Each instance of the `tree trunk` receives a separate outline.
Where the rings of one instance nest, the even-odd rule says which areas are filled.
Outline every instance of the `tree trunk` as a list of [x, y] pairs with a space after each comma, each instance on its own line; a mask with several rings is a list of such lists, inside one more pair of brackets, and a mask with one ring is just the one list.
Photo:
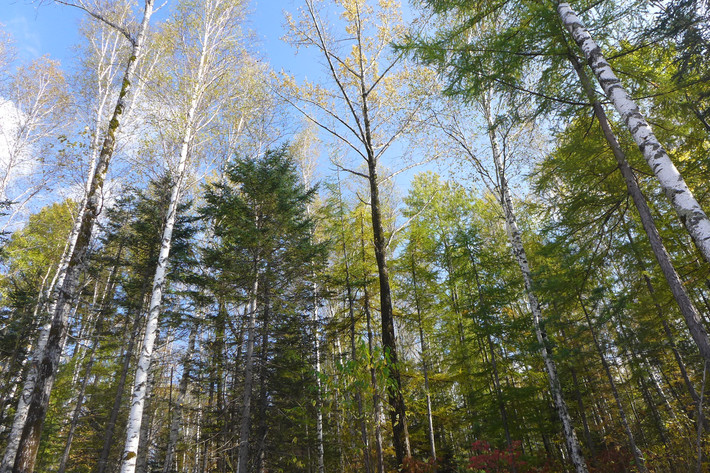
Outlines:
[[133, 43], [133, 48], [127, 64], [115, 109], [104, 140], [95, 171], [88, 189], [85, 209], [76, 227], [78, 229], [76, 243], [70, 254], [62, 283], [56, 285], [50, 306], [57, 308], [51, 313], [52, 321], [43, 343], [38, 343], [37, 349], [42, 355], [36, 359], [37, 364], [32, 366], [24, 387], [20, 405], [16, 411], [17, 431], [14, 427], [0, 470], [3, 473], [10, 471], [11, 465], [13, 473], [31, 473], [34, 469], [42, 429], [60, 357], [66, 322], [77, 289], [89, 245], [94, 224], [99, 212], [104, 181], [114, 149], [121, 116], [126, 110], [128, 97], [137, 66], [137, 61], [142, 52], [150, 18], [153, 11], [153, 0], [145, 0], [145, 7], [142, 21]]
[[555, 363], [550, 352], [547, 336], [542, 326], [542, 314], [540, 305], [533, 288], [532, 274], [529, 265], [526, 252], [524, 248], [513, 208], [512, 201], [499, 151], [495, 129], [490, 112], [490, 105], [487, 101], [483, 106], [488, 126], [488, 132], [498, 180], [500, 201], [505, 217], [512, 253], [518, 264], [522, 274], [530, 308], [533, 316], [533, 324], [543, 360], [552, 396], [554, 400], [558, 415], [562, 423], [564, 436], [571, 461], [577, 473], [587, 473], [587, 468], [583, 455], [562, 391]]
[[[421, 353], [422, 371], [424, 379], [424, 387], [426, 399], [428, 428], [430, 456], [435, 462], [436, 458], [436, 452], [434, 431], [431, 398], [429, 386], [428, 365], [428, 351], [427, 343], [424, 337], [422, 322], [421, 306], [416, 275], [416, 269], [414, 259], [414, 255], [412, 252], [411, 259], [411, 271], [414, 293], [415, 303], [415, 307], [417, 314], [419, 338], [421, 349]], [[506, 434], [507, 432], [507, 422], [504, 421], [506, 426]]]
[[112, 445], [116, 422], [119, 414], [131, 361], [141, 329], [141, 313], [139, 312], [135, 317], [132, 330], [125, 350], [121, 372], [114, 401], [104, 435], [101, 451], [97, 465], [97, 473], [106, 473], [108, 466], [108, 462]]
[[259, 408], [257, 416], [258, 420], [256, 460], [254, 469], [255, 473], [266, 473], [265, 463], [266, 449], [267, 426], [266, 422], [268, 401], [267, 376], [269, 326], [271, 315], [270, 293], [268, 284], [265, 281], [264, 286], [263, 315], [261, 339], [261, 346], [259, 378], [260, 387], [259, 390]]
[[[498, 366], [495, 353], [495, 346], [490, 331], [489, 324], [485, 323], [487, 334], [487, 340], [490, 353], [490, 357], [491, 367], [493, 371], [493, 377], [495, 393], [501, 415], [502, 420], [508, 448], [512, 448], [512, 440], [509, 427], [507, 411], [501, 388]], [[472, 250], [467, 243], [466, 248], [474, 273], [479, 303], [483, 307], [484, 302], [481, 282], [479, 276], [478, 268]], [[586, 426], [586, 419], [584, 425]]]
[[198, 319], [193, 322], [193, 326], [190, 332], [188, 343], [182, 362], [183, 367], [183, 371], [178, 390], [178, 395], [174, 404], [172, 407], [170, 429], [168, 443], [162, 473], [169, 473], [173, 471], [172, 466], [175, 460], [175, 450], [179, 437], [182, 420], [183, 406], [187, 392], [192, 364], [192, 359], [195, 348], [197, 332], [199, 323]]
[[698, 347], [703, 358], [710, 359], [710, 340], [701, 320], [700, 315], [684, 287], [659, 234], [648, 205], [644, 196], [620, 146], [610, 126], [603, 108], [594, 95], [592, 86], [581, 65], [573, 55], [569, 57], [579, 77], [585, 92], [592, 103], [595, 114], [606, 139], [617, 161], [619, 168], [626, 183], [628, 192], [631, 196], [638, 211], [642, 225], [649, 239], [651, 247], [694, 341]]
[[174, 182], [171, 189], [170, 200], [161, 242], [161, 247], [154, 279], [147, 325], [142, 349], [138, 362], [130, 411], [127, 423], [126, 443], [122, 460], [121, 473], [135, 473], [136, 461], [140, 439], [140, 432], [142, 415], [146, 394], [148, 370], [152, 360], [154, 343], [157, 335], [159, 318], [172, 241], [172, 235], [177, 216], [178, 207], [186, 171], [190, 148], [194, 131], [197, 109], [201, 99], [209, 44], [203, 40], [200, 53], [199, 62], [191, 92], [181, 144], [179, 160]]
[[[591, 434], [581, 391], [578, 378], [577, 373], [573, 366], [569, 368], [573, 383], [575, 397], [579, 414], [582, 420], [584, 431], [586, 444], [592, 458], [596, 457], [594, 445]], [[566, 342], [568, 339], [563, 328], [561, 333]]]
[[64, 450], [60, 462], [57, 472], [64, 473], [69, 456], [73, 439], [78, 423], [85, 396], [88, 383], [95, 359], [94, 355], [98, 346], [103, 330], [105, 313], [108, 308], [108, 302], [112, 300], [115, 277], [120, 261], [123, 245], [120, 245], [117, 254], [115, 263], [108, 277], [102, 298], [101, 306], [97, 314], [97, 320], [91, 346], [86, 356], [88, 360], [85, 367], [83, 377], [75, 405], [71, 416], [70, 427], [67, 437]]
[[[354, 307], [354, 298], [352, 285], [350, 277], [350, 269], [347, 249], [345, 227], [342, 198], [339, 175], [338, 176], [338, 194], [340, 209], [340, 219], [343, 257], [345, 265], [346, 300], [348, 309], [349, 321], [351, 358], [353, 362], [357, 361], [357, 352], [355, 338], [356, 327]], [[365, 468], [365, 473], [371, 473], [372, 469], [369, 448], [369, 441], [366, 421], [364, 416], [363, 407], [362, 392], [359, 384], [356, 383], [355, 394], [362, 446], [363, 461]]]
[[587, 310], [580, 295], [578, 298], [581, 306], [597, 352], [605, 372], [612, 391], [619, 414], [622, 425], [627, 435], [630, 448], [634, 456], [636, 466], [641, 473], [647, 473], [645, 461], [641, 452], [638, 448], [632, 432], [629, 425], [626, 414], [621, 401], [614, 379], [600, 343], [593, 325]]
[[51, 314], [52, 321], [44, 339], [37, 345], [38, 353], [42, 354], [36, 365], [31, 367], [15, 417], [18, 429], [13, 425], [13, 431], [3, 459], [2, 473], [9, 472], [11, 463], [13, 473], [31, 473], [34, 469], [40, 438], [59, 361], [66, 322], [79, 282], [79, 277], [82, 271], [94, 224], [100, 210], [101, 195], [106, 174], [114, 149], [121, 115], [126, 109], [127, 99], [136, 70], [138, 57], [141, 53], [150, 18], [153, 11], [153, 0], [146, 0], [143, 18], [130, 55], [114, 112], [108, 128], [86, 199], [86, 205], [77, 226], [77, 239], [68, 261], [63, 281], [57, 283], [50, 308], [57, 307]]
[[237, 468], [237, 473], [247, 473], [248, 469], [249, 441], [251, 418], [251, 406], [253, 375], [253, 360], [254, 344], [256, 335], [255, 324], [257, 310], [258, 286], [259, 275], [258, 270], [258, 262], [255, 257], [254, 264], [254, 279], [253, 286], [250, 297], [248, 327], [247, 330], [247, 347], [245, 363], [244, 386], [244, 392], [241, 421], [239, 443], [239, 450]]
[[373, 355], [373, 335], [371, 323], [371, 318], [369, 292], [367, 287], [368, 281], [366, 270], [366, 266], [364, 232], [364, 218], [360, 220], [361, 226], [361, 243], [362, 261], [364, 270], [363, 279], [363, 310], [365, 314], [368, 340], [368, 362], [373, 393], [373, 402], [375, 430], [375, 436], [377, 459], [377, 473], [384, 473], [384, 461], [382, 431], [380, 420], [382, 415], [381, 408], [381, 404]]
[[[656, 137], [651, 127], [641, 113], [638, 107], [615, 74], [598, 46], [568, 3], [560, 2], [557, 6], [557, 11], [563, 23], [586, 58], [588, 63], [605, 93], [616, 109], [629, 130], [664, 192], [669, 199], [705, 260], [710, 263], [710, 221], [665, 150]], [[704, 359], [710, 359], [710, 353], [703, 353]]]
[[[675, 359], [687, 390], [697, 408], [700, 399], [690, 379], [684, 362], [679, 351], [669, 324], [664, 312], [659, 303], [657, 297], [656, 292], [650, 278], [646, 272], [642, 259], [635, 247], [634, 242], [628, 227], [625, 229], [627, 238], [640, 270], [649, 293], [653, 301], [657, 315], [662, 324], [667, 340]], [[704, 414], [701, 418], [702, 422], [705, 423]]]
[[155, 382], [155, 369], [152, 359], [148, 369], [148, 375], [146, 385], [144, 407], [141, 418], [141, 422], [139, 434], [139, 440], [136, 458], [135, 469], [135, 473], [147, 473], [148, 456], [150, 452], [153, 414], [153, 405]]
[[318, 446], [318, 473], [325, 473], [323, 418], [321, 369], [320, 352], [320, 341], [318, 309], [317, 283], [313, 283], [314, 298], [313, 321], [314, 348], [315, 362], [315, 371], [317, 388], [316, 397], [316, 431]]

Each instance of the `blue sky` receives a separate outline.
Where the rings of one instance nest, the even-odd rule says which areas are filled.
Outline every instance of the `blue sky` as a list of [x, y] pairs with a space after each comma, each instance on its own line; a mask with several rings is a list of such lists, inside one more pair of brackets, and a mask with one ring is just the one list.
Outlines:
[[[28, 0], [0, 0], [0, 22], [13, 37], [21, 60], [29, 60], [47, 54], [52, 58], [60, 61], [66, 67], [70, 67], [73, 59], [72, 46], [78, 42], [77, 27], [79, 20], [83, 17], [83, 13], [77, 9], [55, 4], [49, 0], [43, 2]], [[283, 68], [287, 70], [298, 69], [302, 61], [296, 60], [291, 47], [279, 40], [283, 33], [283, 9], [293, 10], [293, 2], [280, 0], [251, 1], [251, 25], [262, 42], [260, 50], [276, 70]], [[158, 15], [158, 19], [166, 14], [171, 2]]]
[[[52, 58], [61, 62], [63, 68], [67, 71], [72, 70], [74, 58], [73, 47], [79, 40], [77, 29], [78, 24], [85, 14], [78, 9], [54, 4], [53, 0], [0, 0], [0, 22], [14, 38], [20, 61], [24, 62], [46, 54]], [[284, 70], [294, 75], [300, 81], [307, 76], [316, 80], [323, 70], [316, 54], [311, 51], [301, 50], [297, 56], [293, 48], [279, 39], [284, 35], [284, 10], [294, 13], [301, 0], [251, 0], [249, 26], [261, 41], [256, 47], [263, 59], [268, 60], [274, 70]], [[424, 169], [431, 169], [436, 166], [428, 165], [398, 175], [395, 181], [406, 189], [413, 174]], [[320, 177], [329, 174], [332, 167], [325, 156], [321, 156]], [[177, 3], [175, 0], [168, 0], [167, 6], [154, 17], [153, 22], [161, 20], [168, 15], [171, 4]], [[397, 161], [396, 156], [402, 151], [397, 144], [389, 155]], [[385, 164], [397, 169], [402, 163], [387, 161]], [[403, 1], [405, 12], [412, 14], [406, 6], [407, 1]]]

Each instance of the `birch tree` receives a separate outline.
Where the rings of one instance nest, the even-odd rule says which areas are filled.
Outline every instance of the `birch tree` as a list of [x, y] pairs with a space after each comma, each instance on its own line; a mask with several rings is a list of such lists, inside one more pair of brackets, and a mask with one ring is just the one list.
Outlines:
[[[488, 145], [491, 155], [492, 167], [487, 166], [473, 144], [470, 129], [464, 122], [463, 116], [458, 115], [449, 104], [450, 119], [447, 123], [443, 117], [439, 120], [441, 128], [450, 141], [458, 147], [459, 151], [473, 166], [476, 173], [499, 203], [506, 225], [510, 247], [523, 279], [528, 304], [527, 308], [532, 316], [533, 327], [538, 344], [550, 390], [563, 431], [570, 459], [578, 473], [587, 472], [587, 467], [563, 393], [551, 347], [544, 325], [545, 320], [536, 290], [527, 252], [523, 244], [522, 235], [518, 224], [506, 170], [511, 165], [509, 156], [512, 143], [508, 142], [511, 127], [503, 128], [498, 118], [494, 113], [494, 97], [489, 93], [478, 99], [478, 106], [487, 129]], [[501, 137], [505, 142], [501, 146]]]
[[[127, 421], [126, 442], [122, 459], [121, 473], [135, 473], [148, 379], [156, 337], [174, 226], [180, 197], [184, 189], [189, 159], [194, 152], [194, 140], [216, 117], [227, 98], [218, 95], [222, 81], [235, 65], [234, 52], [239, 40], [239, 23], [242, 17], [242, 1], [214, 0], [206, 4], [186, 1], [179, 5], [172, 31], [168, 33], [174, 42], [170, 61], [176, 73], [180, 74], [168, 83], [176, 88], [170, 104], [176, 112], [173, 117], [178, 156], [175, 170], [171, 173], [174, 181], [171, 189], [170, 202], [163, 231], [158, 263], [153, 280], [147, 323], [142, 347], [137, 366], [129, 416]], [[171, 145], [163, 148], [170, 151]]]
[[600, 49], [573, 9], [565, 2], [558, 2], [556, 6], [559, 17], [584, 55], [598, 82], [626, 125], [665, 194], [671, 202], [678, 216], [690, 234], [696, 246], [706, 261], [710, 264], [710, 221], [671, 159], [667, 151], [656, 137], [651, 126], [642, 114], [637, 104], [623, 86]]
[[9, 211], [0, 228], [0, 233], [6, 232], [20, 216], [27, 204], [39, 193], [55, 184], [63, 163], [53, 148], [57, 147], [60, 133], [68, 131], [69, 115], [71, 105], [66, 83], [57, 62], [44, 56], [18, 68], [7, 83], [0, 83], [0, 201], [10, 202]]
[[131, 52], [127, 62], [119, 95], [95, 167], [88, 177], [87, 194], [74, 226], [48, 307], [51, 320], [51, 325], [41, 331], [35, 352], [36, 356], [24, 385], [9, 442], [4, 455], [0, 471], [29, 472], [33, 471], [42, 428], [59, 360], [66, 322], [79, 281], [94, 225], [100, 209], [101, 194], [110, 162], [115, 150], [116, 138], [123, 114], [127, 111], [128, 102], [140, 56], [143, 50], [149, 23], [153, 10], [153, 0], [146, 0], [142, 19], [138, 28], [111, 24], [119, 29], [131, 45]]

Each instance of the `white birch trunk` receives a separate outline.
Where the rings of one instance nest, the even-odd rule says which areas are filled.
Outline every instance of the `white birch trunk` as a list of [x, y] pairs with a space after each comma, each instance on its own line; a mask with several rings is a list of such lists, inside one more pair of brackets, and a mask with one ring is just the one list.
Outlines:
[[[137, 60], [143, 49], [145, 37], [153, 10], [153, 0], [146, 0], [144, 14], [124, 76], [122, 91], [115, 108], [114, 119], [109, 127], [109, 134], [100, 153], [98, 145], [93, 149], [88, 176], [85, 186], [85, 194], [81, 204], [56, 274], [48, 290], [50, 294], [47, 312], [54, 318], [43, 325], [33, 354], [29, 372], [21, 393], [8, 442], [0, 466], [0, 472], [9, 473], [13, 468], [26, 426], [31, 403], [35, 397], [47, 398], [38, 402], [44, 405], [45, 411], [53, 384], [53, 375], [46, 377], [40, 390], [36, 387], [40, 376], [38, 364], [42, 359], [47, 358], [53, 363], [59, 356], [55, 347], [48, 353], [47, 346], [53, 324], [59, 331], [64, 329], [68, 308], [65, 304], [71, 304], [72, 294], [77, 287], [80, 265], [71, 265], [73, 260], [82, 260], [86, 249], [81, 247], [78, 252], [76, 247], [83, 232], [91, 233], [95, 216], [90, 214], [88, 223], [86, 214], [88, 205], [98, 209], [98, 198], [113, 150], [113, 142], [118, 126], [118, 116], [126, 111], [125, 97], [130, 93], [130, 85], [134, 78], [137, 67]], [[98, 144], [99, 127], [96, 127], [93, 144]], [[30, 455], [32, 464], [37, 451], [34, 445], [35, 453]], [[97, 179], [96, 172], [101, 163], [101, 172]], [[32, 434], [36, 437], [38, 428], [34, 426]], [[45, 413], [40, 413], [40, 427]], [[85, 238], [87, 246], [89, 238]]]
[[657, 139], [651, 127], [639, 110], [638, 106], [618, 79], [598, 46], [568, 3], [562, 2], [557, 5], [557, 11], [562, 21], [585, 56], [601, 87], [620, 115], [656, 177], [660, 185], [706, 261], [710, 263], [710, 221], [672, 161], [666, 150]]
[[[314, 280], [312, 285], [313, 295], [313, 304], [314, 304], [312, 317], [313, 329], [316, 379], [317, 390], [316, 397], [316, 436], [317, 440], [318, 464], [317, 469], [318, 473], [325, 473], [324, 450], [323, 417], [322, 401], [323, 391], [321, 378], [320, 337], [318, 310], [319, 301], [318, 296], [318, 286], [316, 280], [316, 275], [314, 271], [311, 275]], [[314, 155], [309, 153], [308, 156], [301, 156], [300, 164], [302, 173], [303, 182], [306, 189], [311, 189], [311, 181], [315, 163], [313, 159]], [[311, 217], [313, 213], [312, 205], [307, 203], [306, 208], [307, 215]], [[311, 239], [315, 240], [315, 235], [311, 234]]]
[[[37, 368], [37, 363], [43, 356], [49, 336], [49, 332], [52, 324], [52, 320], [47, 320], [40, 329], [40, 333], [30, 359], [26, 360], [30, 363], [29, 371], [21, 392], [7, 445], [0, 466], [0, 472], [5, 473], [12, 469], [20, 442], [22, 430], [26, 421], [28, 412], [30, 399], [36, 385], [38, 373]], [[86, 205], [86, 197], [90, 183], [92, 182], [98, 156], [94, 151], [91, 161], [88, 178], [85, 184], [85, 193], [79, 208], [79, 212], [73, 224], [69, 238], [64, 250], [57, 269], [49, 286], [46, 290], [45, 296], [40, 298], [32, 315], [36, 318], [45, 313], [45, 305], [49, 303], [46, 313], [54, 314], [57, 308], [58, 290], [63, 287], [67, 269], [79, 236], [82, 221]]]
[[562, 423], [564, 435], [570, 459], [577, 473], [587, 473], [587, 468], [577, 436], [565, 401], [562, 394], [562, 390], [557, 373], [556, 365], [550, 353], [546, 334], [541, 326], [542, 316], [541, 307], [533, 288], [532, 275], [513, 208], [511, 195], [508, 186], [495, 132], [494, 124], [490, 115], [490, 104], [486, 103], [483, 107], [488, 126], [488, 131], [498, 182], [500, 202], [504, 212], [511, 250], [518, 264], [522, 274], [530, 308], [533, 318], [534, 329], [540, 348], [552, 396], [554, 400], [558, 415]]
[[143, 413], [146, 398], [148, 374], [153, 354], [153, 350], [158, 330], [158, 324], [166, 275], [171, 247], [173, 230], [176, 220], [178, 206], [188, 159], [190, 144], [192, 140], [196, 110], [199, 102], [207, 52], [205, 41], [201, 52], [200, 63], [192, 93], [183, 136], [175, 182], [172, 187], [166, 222], [163, 231], [159, 256], [154, 278], [147, 324], [142, 348], [138, 362], [129, 416], [127, 423], [126, 442], [122, 458], [121, 473], [135, 473]]
[[[612, 130], [602, 106], [596, 99], [593, 88], [581, 64], [576, 58], [572, 57], [570, 59], [585, 92], [592, 103], [592, 107], [607, 141], [616, 159], [629, 193], [638, 211], [641, 222], [655, 256], [694, 341], [698, 347], [701, 354], [706, 360], [710, 360], [710, 340], [702, 322], [701, 316], [688, 294], [672, 262], [658, 231], [645, 198], [639, 187], [634, 174], [628, 163], [615, 135]], [[645, 276], [650, 293], [654, 293], [649, 279]], [[685, 371], [679, 356], [675, 356], [679, 361], [681, 372]], [[667, 326], [662, 312], [658, 312], [665, 327]], [[666, 330], [670, 341], [673, 336]], [[689, 391], [693, 394], [694, 390], [690, 384]], [[671, 348], [675, 344], [671, 340]]]
[[431, 397], [429, 385], [428, 364], [428, 349], [423, 329], [421, 307], [419, 296], [419, 291], [417, 283], [415, 262], [414, 259], [414, 254], [412, 254], [411, 263], [411, 273], [414, 290], [415, 308], [417, 313], [418, 323], [419, 340], [421, 349], [421, 355], [422, 371], [424, 379], [424, 387], [426, 399], [428, 430], [430, 454], [432, 459], [436, 461], [436, 452]]
[[319, 325], [318, 314], [317, 284], [313, 282], [314, 298], [313, 323], [315, 358], [317, 392], [316, 407], [317, 411], [316, 416], [316, 430], [318, 446], [318, 473], [325, 473], [324, 454], [323, 416], [322, 409], [322, 385], [321, 376], [320, 345], [318, 323]]

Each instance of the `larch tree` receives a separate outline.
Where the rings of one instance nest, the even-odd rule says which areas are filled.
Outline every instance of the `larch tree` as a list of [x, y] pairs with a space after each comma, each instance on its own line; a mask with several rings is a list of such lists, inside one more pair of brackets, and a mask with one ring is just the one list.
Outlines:
[[[341, 0], [330, 2], [307, 0], [297, 17], [288, 17], [288, 41], [298, 47], [313, 48], [325, 65], [324, 84], [308, 82], [299, 88], [293, 79], [287, 76], [283, 80], [291, 90], [287, 100], [341, 145], [346, 152], [362, 160], [366, 170], [345, 169], [367, 181], [375, 252], [378, 270], [382, 340], [388, 366], [389, 380], [387, 390], [396, 460], [399, 465], [411, 454], [407, 430], [405, 401], [402, 392], [388, 264], [388, 237], [383, 222], [380, 186], [392, 176], [380, 176], [380, 162], [396, 142], [401, 142], [420, 110], [425, 96], [415, 93], [416, 88], [426, 89], [427, 74], [417, 74], [405, 64], [401, 55], [393, 52], [389, 45], [404, 33], [398, 2], [387, 1]], [[328, 8], [329, 4], [339, 11], [339, 19]]]

